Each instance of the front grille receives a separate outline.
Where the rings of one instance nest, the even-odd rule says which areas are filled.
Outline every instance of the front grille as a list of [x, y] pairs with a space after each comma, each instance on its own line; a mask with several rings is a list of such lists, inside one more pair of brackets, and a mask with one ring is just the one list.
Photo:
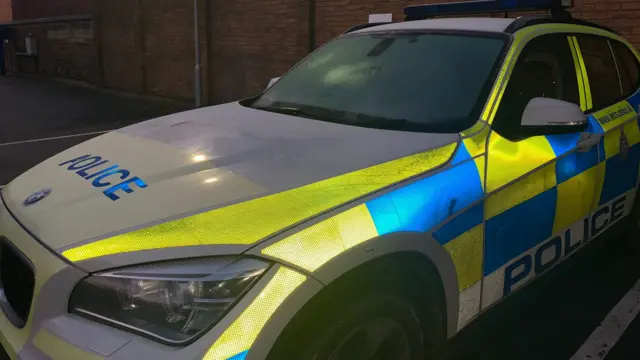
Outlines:
[[30, 311], [34, 288], [35, 278], [33, 267], [26, 257], [15, 248], [6, 238], [0, 237], [0, 290], [0, 305], [11, 322], [18, 327], [24, 327]]
[[11, 359], [5, 349], [0, 344], [0, 360], [11, 360]]

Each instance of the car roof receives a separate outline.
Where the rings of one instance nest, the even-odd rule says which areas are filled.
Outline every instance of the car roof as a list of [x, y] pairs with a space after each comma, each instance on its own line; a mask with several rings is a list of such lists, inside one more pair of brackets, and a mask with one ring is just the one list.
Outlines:
[[464, 18], [443, 18], [423, 20], [419, 20], [400, 22], [374, 26], [351, 32], [353, 34], [371, 33], [402, 30], [457, 30], [476, 31], [503, 32], [517, 19], [509, 18], [498, 18], [466, 17]]
[[401, 30], [454, 30], [471, 31], [500, 32], [512, 34], [526, 27], [539, 24], [560, 24], [584, 26], [607, 31], [615, 35], [620, 35], [617, 31], [599, 24], [579, 19], [573, 18], [570, 15], [566, 18], [557, 18], [547, 15], [530, 15], [514, 18], [497, 18], [477, 17], [439, 18], [420, 20], [415, 20], [392, 23], [378, 23], [362, 24], [354, 27], [345, 33], [371, 33]]

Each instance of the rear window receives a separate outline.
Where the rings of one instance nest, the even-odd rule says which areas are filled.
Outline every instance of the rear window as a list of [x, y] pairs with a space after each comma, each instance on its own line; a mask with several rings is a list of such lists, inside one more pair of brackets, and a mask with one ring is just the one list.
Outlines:
[[268, 111], [285, 111], [314, 119], [365, 127], [411, 131], [440, 132], [459, 132], [473, 125], [479, 117], [494, 79], [497, 66], [501, 60], [507, 37], [500, 35], [457, 32], [453, 33], [395, 32], [391, 33], [356, 34], [339, 38], [323, 46], [300, 63], [256, 100], [251, 106]]
[[592, 96], [593, 109], [596, 110], [609, 106], [621, 100], [623, 94], [621, 88], [615, 61], [609, 45], [608, 38], [586, 35], [576, 35], [580, 47], [585, 64]]
[[626, 97], [631, 95], [637, 91], [640, 86], [640, 73], [638, 65], [638, 61], [636, 57], [626, 45], [618, 41], [610, 40], [611, 45], [615, 55], [619, 71], [623, 93]]

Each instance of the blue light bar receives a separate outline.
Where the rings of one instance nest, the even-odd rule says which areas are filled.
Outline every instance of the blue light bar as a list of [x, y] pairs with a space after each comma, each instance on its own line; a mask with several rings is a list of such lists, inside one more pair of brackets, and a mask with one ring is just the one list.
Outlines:
[[491, 1], [470, 1], [450, 3], [445, 3], [422, 5], [415, 5], [406, 7], [404, 12], [408, 19], [421, 19], [439, 16], [450, 15], [470, 14], [495, 13], [518, 11], [543, 10], [568, 8], [572, 6], [572, 0], [495, 0]]

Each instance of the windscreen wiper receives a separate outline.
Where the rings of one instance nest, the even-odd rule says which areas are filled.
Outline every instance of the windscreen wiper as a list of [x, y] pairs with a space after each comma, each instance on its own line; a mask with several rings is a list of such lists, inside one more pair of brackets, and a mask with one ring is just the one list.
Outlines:
[[318, 120], [346, 125], [359, 126], [373, 128], [392, 130], [419, 131], [423, 129], [426, 125], [412, 122], [405, 119], [380, 117], [371, 115], [311, 107], [300, 107], [280, 105], [270, 105], [266, 106], [256, 107], [256, 109], [295, 116], [305, 117]]
[[301, 107], [278, 105], [269, 105], [267, 106], [256, 107], [256, 109], [278, 113], [295, 116], [304, 117], [324, 121], [338, 123], [345, 123], [344, 119], [338, 116], [332, 115], [337, 111], [331, 111], [319, 110], [311, 109], [307, 107]]
[[358, 113], [351, 116], [347, 116], [344, 122], [345, 124], [358, 125], [367, 127], [391, 130], [407, 130], [410, 128], [415, 127], [413, 123], [405, 119], [397, 118], [389, 118]]
[[296, 107], [281, 106], [273, 105], [270, 105], [266, 106], [256, 107], [256, 109], [272, 112], [290, 115], [296, 116], [300, 116], [302, 113], [301, 109]]

